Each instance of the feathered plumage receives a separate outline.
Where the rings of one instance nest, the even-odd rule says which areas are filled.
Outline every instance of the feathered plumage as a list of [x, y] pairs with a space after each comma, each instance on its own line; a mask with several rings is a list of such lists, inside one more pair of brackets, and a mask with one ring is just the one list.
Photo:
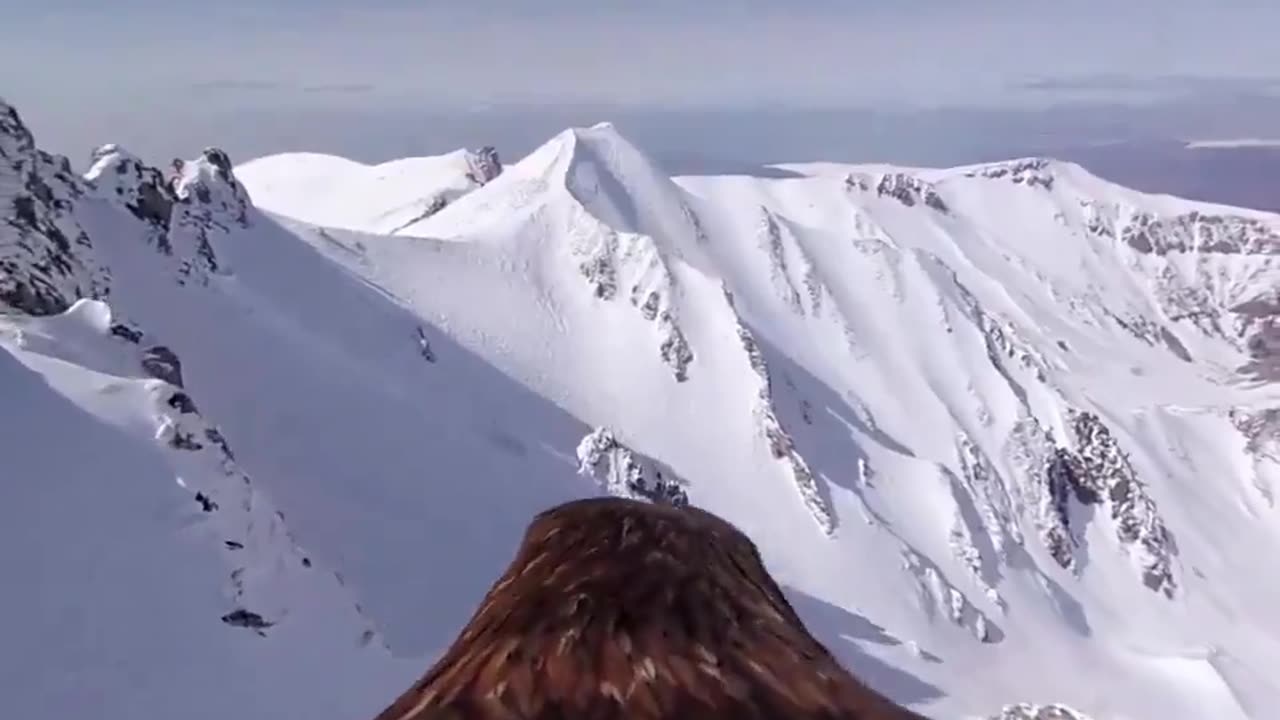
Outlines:
[[375, 720], [924, 720], [922, 716], [898, 707], [851, 676], [806, 629], [763, 565], [755, 545], [731, 524], [705, 511], [612, 498], [573, 501], [540, 514], [532, 522], [512, 564], [485, 597], [472, 619], [439, 662]]

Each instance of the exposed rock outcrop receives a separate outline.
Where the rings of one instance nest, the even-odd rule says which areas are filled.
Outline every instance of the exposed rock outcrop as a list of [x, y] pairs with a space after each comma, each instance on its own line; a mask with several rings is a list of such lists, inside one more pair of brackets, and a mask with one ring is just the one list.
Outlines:
[[233, 175], [231, 163], [225, 152], [216, 148], [206, 148], [198, 159], [190, 161], [174, 160], [169, 175], [143, 162], [118, 145], [108, 144], [96, 149], [92, 157], [93, 163], [85, 178], [104, 198], [117, 202], [143, 223], [140, 234], [146, 243], [174, 262], [179, 284], [206, 282], [210, 274], [227, 272], [226, 264], [215, 249], [217, 237], [251, 225], [251, 205], [246, 191]]
[[669, 367], [676, 382], [687, 382], [695, 355], [678, 321], [674, 297], [677, 291], [676, 280], [666, 255], [652, 237], [641, 234], [618, 232], [591, 216], [580, 207], [575, 210], [576, 222], [570, 225], [571, 249], [579, 272], [589, 285], [594, 296], [602, 301], [614, 301], [622, 292], [645, 320], [653, 324], [657, 335], [659, 358]]
[[109, 275], [94, 254], [90, 237], [75, 215], [75, 201], [85, 193], [84, 183], [72, 173], [68, 160], [38, 150], [33, 137], [14, 108], [0, 100], [0, 311], [7, 308], [33, 315], [51, 315], [66, 311], [76, 299], [104, 297], [109, 291]]
[[378, 716], [376, 720], [554, 720], [582, 718], [629, 720], [807, 720], [923, 720], [922, 716], [899, 707], [849, 674], [807, 630], [764, 566], [755, 545], [732, 525], [707, 511], [612, 498], [575, 501], [552, 509], [534, 518], [511, 566], [493, 587], [453, 645], [424, 676]]
[[[215, 237], [251, 225], [251, 206], [247, 194], [232, 173], [226, 153], [210, 147], [194, 162], [174, 162], [174, 174], [167, 176], [113, 143], [94, 150], [91, 168], [83, 178], [73, 174], [68, 159], [42, 152], [15, 109], [0, 100], [0, 308], [37, 316], [60, 314], [80, 299], [105, 299], [111, 291], [111, 274], [106, 264], [120, 246], [94, 246], [106, 236], [113, 243], [137, 243], [149, 246], [172, 263], [178, 283], [206, 282], [209, 274], [228, 270], [215, 249]], [[110, 207], [121, 209], [123, 221], [110, 216]], [[104, 201], [107, 207], [87, 205]]]
[[1044, 454], [1043, 476], [1046, 487], [1042, 500], [1041, 537], [1054, 559], [1065, 569], [1078, 570], [1080, 565], [1077, 553], [1081, 546], [1085, 523], [1092, 513], [1074, 513], [1073, 507], [1102, 509], [1109, 514], [1118, 542], [1132, 553], [1139, 567], [1142, 581], [1148, 588], [1172, 598], [1178, 586], [1174, 565], [1179, 550], [1146, 486], [1109, 429], [1095, 413], [1074, 410], [1069, 413], [1070, 447], [1049, 445], [1052, 449]]
[[1063, 705], [1055, 704], [1042, 706], [1023, 703], [1005, 707], [1000, 714], [993, 716], [990, 720], [1092, 720], [1086, 716]]
[[688, 497], [684, 487], [685, 481], [668, 469], [664, 471], [655, 461], [640, 455], [625, 445], [608, 428], [598, 428], [583, 438], [577, 449], [580, 473], [596, 480], [605, 492], [618, 497], [638, 499], [681, 506], [688, 504]]
[[901, 172], [883, 173], [875, 184], [876, 195], [884, 197], [891, 197], [907, 207], [912, 207], [921, 203], [941, 213], [949, 213], [949, 208], [933, 184], [918, 177]]
[[476, 151], [469, 152], [467, 156], [469, 168], [467, 178], [477, 185], [484, 185], [496, 178], [503, 172], [503, 165], [494, 146], [485, 146]]
[[804, 458], [796, 447], [792, 437], [780, 420], [775, 406], [773, 383], [766, 360], [753, 334], [737, 314], [733, 295], [726, 286], [724, 290], [726, 302], [735, 319], [737, 334], [747, 360], [758, 381], [753, 413], [763, 438], [767, 441], [771, 455], [777, 460], [786, 464], [803, 502], [823, 533], [832, 536], [836, 527], [836, 518], [830, 504], [822, 492], [817, 479]]
[[1047, 190], [1052, 189], [1055, 181], [1052, 159], [1037, 157], [990, 164], [965, 173], [965, 177], [981, 177], [991, 179], [1004, 179], [1016, 184], [1043, 188]]
[[1192, 252], [1230, 254], [1254, 254], [1271, 255], [1280, 254], [1280, 231], [1263, 221], [1243, 216], [1203, 214], [1197, 210], [1183, 214], [1163, 217], [1149, 212], [1134, 212], [1120, 231], [1120, 239], [1139, 253], [1161, 255]]
[[97, 148], [91, 155], [92, 165], [86, 177], [108, 196], [117, 199], [139, 219], [150, 224], [163, 233], [168, 231], [173, 204], [176, 199], [163, 173], [159, 170], [149, 166], [116, 144], [108, 144]]

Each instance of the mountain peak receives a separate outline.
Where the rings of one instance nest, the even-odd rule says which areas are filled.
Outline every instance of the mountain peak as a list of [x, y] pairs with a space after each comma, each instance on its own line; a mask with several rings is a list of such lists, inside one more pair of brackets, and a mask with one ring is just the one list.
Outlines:
[[22, 120], [16, 109], [0, 97], [0, 156], [9, 157], [21, 153], [29, 153], [33, 151], [35, 146], [33, 136]]
[[465, 156], [468, 167], [467, 177], [476, 185], [484, 185], [498, 177], [503, 172], [503, 165], [496, 148], [490, 145], [486, 145], [477, 150], [465, 150]]
[[83, 194], [82, 182], [73, 174], [67, 158], [44, 153], [37, 148], [34, 137], [14, 108], [0, 99], [0, 305], [35, 315], [55, 314], [66, 309], [78, 297], [96, 297], [106, 292], [108, 279], [105, 270], [94, 257], [91, 240], [74, 215], [75, 200]]
[[546, 144], [556, 146], [560, 158], [566, 160], [581, 159], [585, 154], [596, 153], [607, 156], [614, 156], [621, 154], [636, 156], [644, 155], [639, 149], [621, 134], [613, 123], [605, 121], [586, 126], [573, 126], [562, 131]]
[[602, 121], [589, 125], [572, 126], [562, 131], [558, 137], [571, 139], [575, 141], [592, 142], [627, 142], [612, 121]]
[[[834, 660], [892, 700], [937, 717], [979, 717], [1018, 699], [1063, 703], [1096, 717], [1243, 717], [1280, 701], [1263, 668], [1280, 663], [1280, 637], [1267, 611], [1280, 603], [1280, 584], [1260, 567], [1276, 550], [1280, 277], [1278, 217], [1128, 191], [1031, 158], [956, 170], [817, 164], [802, 177], [714, 176], [668, 178], [610, 124], [571, 129], [480, 187], [466, 152], [373, 165], [295, 156], [240, 169], [214, 148], [185, 163], [146, 165], [117, 145], [98, 149], [89, 183], [44, 152], [6, 107], [0, 144], [0, 373], [14, 432], [0, 433], [9, 482], [0, 514], [0, 558], [15, 606], [6, 701], [16, 716], [189, 717], [193, 720], [372, 717], [409, 684], [402, 658], [447, 653], [385, 720], [455, 699], [460, 720], [562, 696], [612, 712], [710, 718], [751, 701], [758, 717], [841, 717], [848, 678], [827, 669]], [[742, 527], [750, 541], [694, 510], [613, 504], [572, 506], [526, 525], [534, 511], [599, 492], [704, 507]], [[1075, 718], [1053, 706], [1027, 706], [1007, 718]], [[241, 181], [267, 212], [238, 217]], [[526, 543], [506, 577], [493, 585], [525, 531]], [[148, 192], [172, 204], [168, 213], [146, 209]], [[299, 215], [278, 211], [281, 196], [296, 199]], [[103, 640], [86, 655], [85, 627]], [[142, 696], [130, 678], [156, 677]], [[704, 707], [671, 707], [699, 694]]]
[[640, 149], [621, 134], [611, 122], [601, 122], [588, 127], [573, 127], [563, 131], [520, 163], [530, 175], [553, 178], [589, 213], [615, 230], [649, 236], [668, 248], [678, 247], [701, 236], [701, 230], [681, 188]]
[[755, 544], [732, 524], [705, 510], [614, 498], [596, 498], [565, 503], [537, 516], [529, 526], [514, 561], [482, 601], [479, 610], [444, 656], [423, 678], [378, 716], [378, 720], [425, 720], [429, 718], [549, 720], [566, 716], [639, 720], [742, 718], [778, 719], [922, 720], [921, 716], [898, 707], [851, 675], [807, 629], [763, 564]]
[[159, 170], [147, 165], [131, 153], [115, 144], [106, 144], [94, 150], [91, 156], [92, 164], [85, 177], [107, 196], [123, 203], [127, 209], [139, 219], [158, 227], [168, 228], [174, 197], [165, 177]]
[[215, 147], [208, 147], [193, 161], [174, 160], [173, 166], [176, 174], [173, 183], [174, 192], [178, 199], [185, 201], [193, 201], [213, 213], [228, 217], [244, 228], [250, 224], [248, 210], [250, 205], [248, 194], [234, 176], [232, 163], [224, 151]]

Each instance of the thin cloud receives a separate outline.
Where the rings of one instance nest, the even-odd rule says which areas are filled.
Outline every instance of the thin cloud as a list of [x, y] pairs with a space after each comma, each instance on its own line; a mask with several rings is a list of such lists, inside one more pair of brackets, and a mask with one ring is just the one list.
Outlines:
[[301, 87], [302, 92], [309, 93], [361, 94], [374, 92], [377, 88], [373, 83], [329, 83], [327, 84], [317, 84], [305, 85]]

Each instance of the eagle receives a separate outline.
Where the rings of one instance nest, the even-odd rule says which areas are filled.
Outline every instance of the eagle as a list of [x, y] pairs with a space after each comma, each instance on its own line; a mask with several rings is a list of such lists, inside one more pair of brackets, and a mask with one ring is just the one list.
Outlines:
[[753, 541], [727, 521], [701, 508], [608, 497], [571, 501], [538, 514], [529, 525], [512, 563], [487, 593], [467, 625], [441, 658], [415, 683], [378, 715], [375, 720], [927, 720], [897, 705], [853, 676], [810, 634], [765, 567]]

